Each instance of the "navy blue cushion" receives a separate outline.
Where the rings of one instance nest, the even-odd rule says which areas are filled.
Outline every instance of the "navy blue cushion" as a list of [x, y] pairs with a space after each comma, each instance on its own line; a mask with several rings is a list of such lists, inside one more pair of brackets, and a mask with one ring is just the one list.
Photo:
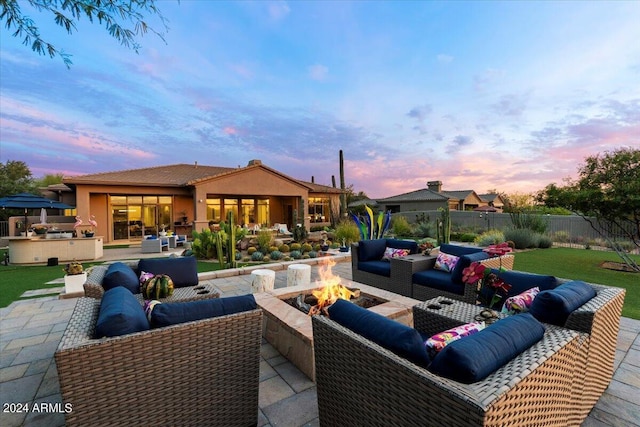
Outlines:
[[527, 312], [500, 320], [481, 331], [448, 344], [433, 360], [428, 370], [437, 375], [455, 380], [462, 383], [468, 384], [480, 381], [507, 363], [537, 342], [543, 337], [545, 329], [543, 325]]
[[151, 325], [153, 328], [177, 324], [209, 318], [217, 317], [256, 309], [256, 302], [252, 293], [247, 295], [191, 301], [187, 302], [164, 303], [155, 305], [151, 313]]
[[376, 260], [371, 260], [373, 261], [358, 262], [358, 270], [365, 271], [371, 273], [388, 277], [390, 277], [390, 273], [391, 269], [390, 267], [390, 263], [386, 261]]
[[489, 258], [488, 253], [482, 251], [469, 254], [461, 255], [456, 265], [451, 273], [451, 278], [452, 282], [460, 284], [462, 283], [463, 270], [468, 267], [473, 262], [481, 261]]
[[139, 279], [135, 271], [128, 265], [121, 262], [116, 262], [109, 265], [102, 282], [102, 285], [105, 290], [109, 290], [115, 287], [123, 286], [131, 292], [131, 293], [136, 294], [140, 292], [140, 286]]
[[535, 298], [530, 308], [529, 312], [539, 321], [560, 326], [564, 325], [569, 315], [575, 310], [597, 295], [593, 287], [582, 281], [571, 281], [563, 284], [554, 289], [540, 292]]
[[518, 295], [527, 290], [532, 288], [537, 287], [542, 291], [552, 289], [556, 287], [558, 283], [556, 277], [548, 275], [544, 275], [514, 271], [506, 271], [500, 272], [496, 269], [491, 270], [504, 280], [508, 284], [512, 286], [508, 293], [507, 297]]
[[414, 273], [412, 280], [414, 284], [425, 286], [461, 295], [464, 295], [464, 286], [460, 283], [453, 283], [451, 277], [450, 273], [439, 270], [432, 269], [430, 270], [426, 270]]
[[387, 243], [386, 239], [376, 239], [372, 240], [363, 240], [359, 242], [358, 247], [358, 261], [365, 261], [380, 260], [384, 254], [385, 248], [387, 247]]
[[105, 292], [101, 300], [98, 318], [96, 325], [96, 338], [119, 336], [132, 333], [148, 330], [150, 326], [141, 304], [129, 290], [122, 286], [117, 286]]
[[358, 306], [346, 300], [339, 299], [328, 308], [329, 316], [332, 320], [404, 358], [422, 366], [427, 366], [429, 361], [422, 337], [415, 329]]
[[447, 254], [454, 255], [459, 257], [463, 255], [474, 254], [472, 253], [483, 252], [482, 248], [465, 246], [461, 246], [448, 244], [440, 244], [439, 251]]
[[398, 249], [408, 249], [410, 252], [410, 254], [414, 254], [418, 252], [418, 243], [412, 240], [390, 239], [386, 239], [386, 247]]
[[138, 271], [150, 272], [156, 275], [161, 274], [168, 275], [172, 280], [175, 287], [196, 286], [199, 282], [197, 268], [197, 261], [195, 257], [191, 256], [186, 257], [166, 258], [149, 258], [140, 260], [138, 266]]

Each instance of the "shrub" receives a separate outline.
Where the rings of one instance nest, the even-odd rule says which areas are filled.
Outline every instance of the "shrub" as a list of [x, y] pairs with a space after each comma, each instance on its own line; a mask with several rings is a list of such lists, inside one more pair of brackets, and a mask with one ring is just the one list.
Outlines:
[[458, 232], [456, 233], [452, 232], [451, 235], [451, 240], [463, 242], [475, 242], [476, 238], [478, 238], [478, 234], [470, 232]]
[[570, 241], [570, 237], [569, 232], [565, 231], [558, 231], [552, 234], [552, 236], [554, 241], [561, 243], [569, 243]]
[[317, 258], [317, 252], [315, 251], [310, 251], [308, 254], [309, 258]]
[[340, 247], [341, 246], [337, 243], [334, 242], [329, 245], [331, 247], [329, 248], [336, 249]]
[[416, 236], [424, 238], [425, 237], [434, 237], [436, 234], [436, 228], [435, 223], [431, 222], [418, 222], [415, 227], [414, 232]]
[[274, 250], [269, 255], [272, 260], [279, 260], [283, 258], [283, 253], [278, 250]]
[[309, 259], [310, 257], [308, 253], [306, 253], [302, 255], [302, 259]]
[[313, 251], [317, 251], [316, 252], [321, 250], [321, 245], [318, 243], [317, 243], [313, 245]]
[[238, 261], [242, 260], [242, 254], [238, 251], [239, 252], [235, 252], [235, 260]]
[[261, 251], [267, 251], [272, 242], [273, 236], [270, 230], [265, 229], [260, 231], [257, 236], [258, 245]]
[[290, 250], [293, 251], [300, 251], [301, 249], [301, 244], [296, 242], [295, 242], [290, 245]]
[[305, 226], [296, 226], [293, 230], [292, 232], [294, 241], [298, 242], [302, 242], [303, 241], [307, 238], [308, 234], [308, 233]]
[[270, 258], [267, 254], [267, 256], [264, 256], [262, 261], [264, 262], [268, 262], [272, 260]]
[[248, 255], [252, 255], [253, 253], [257, 251], [257, 248], [256, 248], [252, 246], [253, 247], [249, 247], [247, 250]]
[[547, 217], [539, 213], [523, 212], [511, 212], [510, 215], [514, 228], [519, 229], [528, 229], [541, 234], [545, 232], [548, 226], [548, 221]]
[[495, 244], [501, 243], [505, 241], [506, 235], [502, 231], [498, 230], [490, 230], [483, 233], [478, 236], [473, 240], [476, 245], [484, 247]]
[[244, 262], [248, 262], [253, 260], [252, 259], [250, 256], [246, 256], [242, 258], [243, 263]]
[[553, 241], [549, 236], [545, 235], [540, 235], [538, 243], [538, 247], [544, 249], [551, 248], [553, 244]]
[[290, 249], [289, 245], [285, 244], [283, 244], [277, 249], [280, 251], [284, 253], [286, 253], [290, 251]]
[[413, 232], [411, 226], [405, 217], [400, 215], [398, 215], [393, 217], [392, 221], [392, 225], [391, 227], [393, 232], [395, 236], [400, 237], [406, 237], [411, 236]]
[[344, 243], [347, 247], [352, 243], [360, 240], [360, 231], [358, 227], [354, 221], [348, 220], [343, 220], [337, 224], [334, 234], [334, 241], [340, 245]]
[[301, 249], [303, 253], [305, 253], [311, 251], [313, 249], [311, 245], [312, 244], [306, 243], [302, 245]]
[[507, 240], [513, 241], [516, 249], [534, 248], [538, 246], [540, 234], [533, 231], [529, 229], [519, 229], [511, 228], [504, 231], [504, 238]]
[[298, 250], [292, 250], [290, 253], [290, 257], [293, 259], [299, 259], [302, 257], [302, 253]]
[[274, 245], [271, 245], [269, 248], [268, 252], [270, 253], [278, 250], [278, 247]]
[[251, 258], [252, 261], [262, 261], [264, 257], [264, 255], [263, 253], [259, 251], [256, 251], [252, 253]]

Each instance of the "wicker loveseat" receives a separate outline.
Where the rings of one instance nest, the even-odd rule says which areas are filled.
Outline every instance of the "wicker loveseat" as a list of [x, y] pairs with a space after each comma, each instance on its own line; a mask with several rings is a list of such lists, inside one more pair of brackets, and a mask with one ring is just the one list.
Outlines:
[[[220, 294], [209, 286], [199, 285], [197, 269], [197, 260], [193, 257], [169, 257], [165, 258], [147, 258], [139, 260], [125, 261], [119, 263], [129, 266], [138, 277], [141, 270], [156, 274], [168, 274], [174, 282], [174, 292], [172, 296], [162, 300], [171, 301], [184, 301], [202, 299], [217, 298]], [[91, 267], [86, 281], [84, 285], [85, 297], [101, 299], [105, 291], [103, 284], [111, 264], [103, 264]], [[142, 302], [143, 298], [138, 289], [135, 296]]]
[[101, 300], [80, 297], [55, 355], [63, 402], [73, 408], [65, 414], [67, 426], [109, 425], [128, 426], [245, 426], [256, 425], [258, 412], [259, 368], [262, 319], [262, 311], [257, 309], [137, 332], [115, 337], [98, 339], [94, 338]]
[[404, 262], [403, 257], [382, 260], [385, 248], [408, 249], [410, 254], [416, 254], [418, 250], [417, 242], [394, 239], [373, 239], [351, 244], [352, 280], [401, 295], [411, 297], [411, 277], [414, 271], [422, 268], [423, 262]]

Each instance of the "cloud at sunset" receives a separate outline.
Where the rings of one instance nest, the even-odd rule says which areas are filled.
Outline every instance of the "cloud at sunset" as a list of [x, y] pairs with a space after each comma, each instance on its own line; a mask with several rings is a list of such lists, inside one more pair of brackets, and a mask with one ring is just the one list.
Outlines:
[[[138, 55], [116, 44], [99, 25], [84, 25], [71, 39], [35, 14], [44, 36], [72, 51], [74, 64], [68, 71], [60, 61], [36, 55], [5, 31], [0, 49], [0, 161], [24, 160], [37, 177], [51, 172], [74, 175], [187, 162], [234, 168], [254, 159], [295, 178], [331, 185], [331, 176], [339, 176], [338, 151], [344, 150], [347, 184], [378, 199], [423, 188], [428, 180], [443, 180], [445, 190], [465, 189], [533, 192], [574, 175], [585, 157], [619, 147], [640, 145], [640, 49], [639, 10], [630, 3], [583, 2], [579, 6], [584, 12], [576, 16], [574, 3], [482, 3], [483, 17], [500, 16], [504, 19], [478, 19], [473, 8], [427, 2], [276, 2], [165, 2], [158, 6], [171, 23], [165, 43], [147, 34]], [[460, 28], [474, 39], [444, 35], [441, 28]], [[544, 33], [530, 29], [529, 18], [534, 10]], [[595, 37], [592, 29], [600, 25], [607, 30]]]

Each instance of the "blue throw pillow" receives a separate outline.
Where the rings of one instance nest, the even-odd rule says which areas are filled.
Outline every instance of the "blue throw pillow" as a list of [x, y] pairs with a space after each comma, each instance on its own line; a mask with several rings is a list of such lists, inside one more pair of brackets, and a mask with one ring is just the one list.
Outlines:
[[427, 366], [429, 361], [422, 337], [415, 329], [358, 306], [346, 300], [339, 299], [328, 308], [329, 316], [332, 320], [404, 358], [422, 366]]
[[123, 286], [117, 286], [105, 292], [102, 298], [96, 325], [96, 338], [119, 336], [132, 333], [148, 330], [150, 327], [149, 322], [140, 303], [132, 293]]
[[467, 255], [480, 252], [483, 252], [482, 248], [467, 246], [462, 246], [447, 244], [441, 244], [438, 251], [457, 256], [459, 257], [463, 255]]
[[193, 256], [185, 256], [187, 257], [165, 258], [149, 258], [141, 259], [138, 264], [138, 270], [155, 274], [155, 275], [162, 274], [169, 276], [172, 280], [175, 287], [181, 287], [194, 286], [199, 283], [197, 268], [197, 259]]
[[518, 295], [532, 288], [537, 287], [542, 291], [547, 290], [554, 289], [558, 283], [556, 277], [549, 275], [536, 274], [510, 270], [501, 272], [495, 269], [491, 271], [495, 273], [508, 284], [512, 286], [508, 293], [507, 297]]
[[359, 242], [358, 247], [358, 260], [362, 261], [381, 260], [387, 245], [387, 239], [376, 239], [374, 240], [364, 240]]
[[255, 299], [251, 293], [246, 295], [221, 298], [217, 298], [185, 302], [164, 303], [155, 305], [151, 313], [151, 325], [153, 328], [166, 326], [204, 319], [222, 316], [240, 312], [253, 310], [257, 307]]
[[102, 285], [105, 290], [109, 290], [115, 287], [123, 286], [131, 292], [131, 293], [136, 294], [140, 292], [140, 284], [139, 279], [135, 271], [128, 265], [121, 262], [116, 262], [109, 265], [107, 271], [103, 279]]
[[448, 344], [433, 360], [428, 370], [434, 374], [467, 384], [473, 383], [482, 380], [540, 340], [544, 334], [546, 328], [530, 314], [526, 313], [505, 318], [489, 326], [481, 331]]
[[564, 325], [569, 315], [575, 310], [597, 295], [593, 287], [582, 281], [571, 281], [563, 284], [554, 289], [540, 292], [533, 301], [529, 311], [539, 321], [560, 326]]

